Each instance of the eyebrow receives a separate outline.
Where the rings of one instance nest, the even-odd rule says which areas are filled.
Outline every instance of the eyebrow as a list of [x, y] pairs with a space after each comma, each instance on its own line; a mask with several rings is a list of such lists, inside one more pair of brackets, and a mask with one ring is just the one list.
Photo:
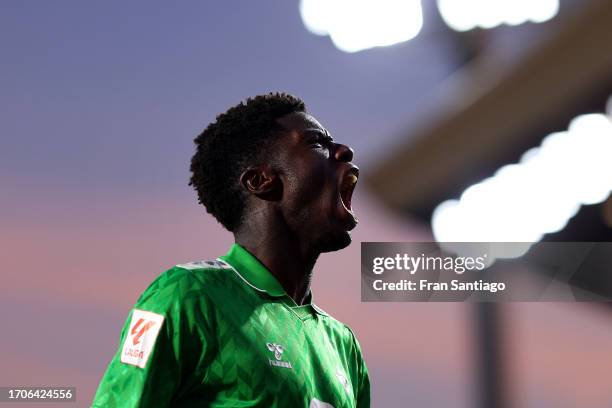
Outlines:
[[308, 128], [303, 130], [303, 133], [307, 133], [316, 134], [320, 136], [325, 140], [332, 142], [334, 141], [330, 134], [329, 133], [326, 129], [312, 128]]

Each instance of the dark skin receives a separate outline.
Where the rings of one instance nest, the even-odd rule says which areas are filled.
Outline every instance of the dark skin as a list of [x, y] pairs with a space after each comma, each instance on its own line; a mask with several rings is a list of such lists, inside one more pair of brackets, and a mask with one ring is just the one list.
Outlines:
[[358, 169], [351, 162], [354, 152], [350, 147], [334, 142], [325, 128], [313, 117], [304, 113], [293, 113], [278, 119], [278, 123], [286, 130], [276, 137], [263, 163], [249, 167], [241, 175], [240, 184], [249, 195], [245, 212], [247, 216], [235, 234], [235, 241], [246, 249], [268, 268], [295, 303], [302, 306], [309, 296], [313, 268], [320, 253], [342, 249], [351, 243], [350, 231], [358, 222], [350, 210], [350, 196], [358, 175]]

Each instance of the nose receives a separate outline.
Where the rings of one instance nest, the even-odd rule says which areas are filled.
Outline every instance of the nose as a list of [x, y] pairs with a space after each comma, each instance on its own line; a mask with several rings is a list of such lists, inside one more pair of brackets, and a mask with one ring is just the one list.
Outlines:
[[346, 162], [350, 162], [353, 158], [354, 154], [354, 150], [348, 146], [347, 146], [343, 144], [336, 144], [336, 148], [334, 154], [334, 158], [339, 161]]

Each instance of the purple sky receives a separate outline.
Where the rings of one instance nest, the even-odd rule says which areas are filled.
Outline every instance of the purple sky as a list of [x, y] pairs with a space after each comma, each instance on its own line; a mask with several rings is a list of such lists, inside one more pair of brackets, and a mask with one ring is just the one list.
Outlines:
[[370, 152], [405, 128], [407, 117], [418, 110], [422, 100], [440, 80], [450, 73], [449, 59], [440, 41], [425, 40], [356, 54], [345, 54], [334, 48], [329, 38], [310, 35], [302, 25], [296, 1], [182, 2], [171, 6], [162, 2], [37, 2], [3, 1], [0, 7], [2, 66], [0, 102], [2, 119], [1, 172], [39, 183], [58, 183], [71, 188], [127, 190], [159, 188], [176, 191], [184, 186], [193, 137], [220, 112], [248, 96], [273, 90], [284, 90], [303, 97], [314, 114], [339, 139], [354, 146], [361, 163], [373, 160], [362, 152]]

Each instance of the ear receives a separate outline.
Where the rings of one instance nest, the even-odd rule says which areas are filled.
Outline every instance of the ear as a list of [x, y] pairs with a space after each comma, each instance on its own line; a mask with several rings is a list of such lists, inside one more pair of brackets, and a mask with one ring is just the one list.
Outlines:
[[272, 168], [270, 165], [266, 164], [267, 165], [252, 166], [246, 169], [240, 176], [240, 183], [245, 190], [250, 193], [264, 198], [269, 197], [279, 190], [280, 184], [280, 180], [277, 173]]

